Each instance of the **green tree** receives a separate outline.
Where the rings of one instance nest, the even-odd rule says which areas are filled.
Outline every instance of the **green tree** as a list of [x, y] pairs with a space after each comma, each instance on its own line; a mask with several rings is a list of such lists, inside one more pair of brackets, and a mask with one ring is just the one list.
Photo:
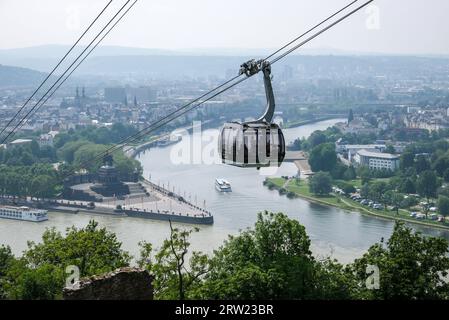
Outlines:
[[45, 264], [35, 267], [29, 267], [24, 259], [19, 259], [14, 262], [7, 271], [5, 287], [8, 299], [31, 300], [52, 300], [61, 298], [62, 292], [62, 285], [64, 281], [64, 274], [63, 270], [51, 264]]
[[313, 148], [317, 146], [326, 142], [327, 140], [326, 136], [322, 131], [318, 130], [316, 131], [314, 131], [310, 136], [307, 141], [310, 148]]
[[71, 164], [74, 160], [74, 155], [77, 150], [82, 146], [87, 144], [90, 142], [83, 140], [79, 140], [77, 141], [71, 141], [67, 143], [64, 144], [62, 148], [60, 148], [57, 152], [59, 158], [66, 162]]
[[339, 161], [338, 160], [335, 166], [334, 166], [330, 172], [331, 175], [333, 179], [339, 180], [341, 179], [345, 179], [344, 175], [348, 167]]
[[410, 178], [406, 178], [400, 185], [399, 188], [400, 192], [408, 194], [414, 194], [416, 193], [416, 189], [414, 181]]
[[385, 153], [395, 154], [396, 152], [396, 151], [393, 145], [390, 144], [389, 146], [388, 144], [385, 150]]
[[81, 146], [75, 151], [74, 156], [74, 162], [73, 160], [74, 165], [87, 170], [90, 172], [94, 172], [98, 170], [102, 163], [102, 159], [98, 157], [98, 155], [104, 153], [107, 149], [106, 145], [102, 145], [90, 143]]
[[[449, 285], [443, 278], [447, 276], [449, 268], [448, 241], [442, 238], [425, 237], [397, 221], [392, 235], [386, 244], [381, 242], [372, 246], [362, 258], [356, 260], [350, 267], [359, 285], [356, 288], [355, 296], [362, 299], [383, 299], [387, 300], [398, 299], [414, 300], [419, 299], [449, 299]], [[374, 290], [366, 287], [367, 273], [368, 266], [374, 266], [379, 268], [380, 277], [379, 290]]]
[[363, 198], [369, 198], [370, 196], [370, 185], [367, 183], [366, 183], [362, 185], [360, 193]]
[[372, 178], [372, 174], [368, 167], [364, 166], [362, 166], [357, 169], [358, 173], [359, 177], [360, 175], [362, 185], [364, 185], [370, 182], [371, 178]]
[[[332, 296], [337, 299], [348, 296], [347, 287], [334, 276], [338, 271], [339, 267], [334, 263], [331, 268], [321, 265], [314, 259], [310, 250], [310, 240], [307, 235], [304, 228], [298, 221], [290, 219], [282, 213], [271, 213], [265, 212], [259, 214], [254, 229], [245, 230], [236, 236], [231, 236], [215, 253], [210, 263], [210, 272], [206, 275], [204, 283], [199, 289], [195, 291], [194, 297], [200, 299], [312, 299], [327, 296]], [[318, 279], [327, 279], [319, 283]]]
[[[140, 243], [141, 253], [138, 263], [141, 267], [145, 268], [151, 272], [155, 278], [153, 282], [154, 291], [156, 299], [176, 299], [183, 300], [189, 297], [190, 292], [194, 290], [199, 284], [203, 277], [208, 271], [208, 257], [200, 252], [193, 252], [190, 260], [186, 257], [189, 252], [190, 242], [189, 238], [193, 232], [197, 232], [200, 229], [181, 230], [173, 227], [170, 220], [170, 238], [165, 240], [159, 250], [152, 259], [152, 245], [144, 241]], [[189, 263], [189, 268], [186, 267]]]
[[35, 157], [39, 157], [40, 155], [40, 147], [37, 141], [36, 140], [32, 140], [32, 142], [30, 144], [30, 148], [31, 154]]
[[50, 198], [54, 196], [56, 192], [55, 187], [57, 183], [53, 177], [46, 175], [37, 175], [29, 182], [30, 184], [29, 195], [33, 197], [40, 198]]
[[414, 165], [415, 154], [413, 152], [406, 150], [407, 151], [403, 152], [400, 158], [400, 168], [403, 170], [413, 167]]
[[418, 174], [420, 174], [420, 173], [430, 169], [430, 164], [426, 157], [422, 155], [418, 155], [416, 160], [415, 167]]
[[346, 194], [354, 193], [356, 190], [354, 186], [350, 183], [341, 181], [337, 183], [337, 187], [343, 190], [345, 193]]
[[383, 198], [386, 202], [387, 203], [395, 207], [396, 214], [399, 214], [399, 208], [403, 202], [404, 199], [403, 195], [400, 194], [392, 190], [387, 190], [383, 196]]
[[47, 229], [42, 236], [42, 242], [38, 244], [32, 242], [28, 242], [28, 248], [20, 259], [14, 259], [8, 249], [0, 248], [0, 290], [7, 299], [55, 299], [60, 298], [64, 284], [65, 268], [70, 265], [74, 265], [79, 268], [81, 277], [90, 276], [105, 273], [129, 265], [130, 258], [129, 254], [121, 249], [121, 243], [117, 241], [116, 236], [104, 228], [98, 228], [97, 222], [91, 221], [85, 228], [79, 229], [74, 227], [67, 229], [65, 236], [53, 229]]
[[348, 167], [343, 176], [343, 179], [346, 180], [351, 180], [356, 179], [357, 175], [356, 176], [356, 171], [354, 167], [352, 165]]
[[122, 151], [114, 153], [114, 164], [119, 174], [119, 176], [122, 181], [129, 181], [130, 178], [133, 174], [135, 171], [139, 176], [142, 174], [143, 170], [141, 165], [140, 162], [134, 159], [128, 157], [124, 155]]
[[443, 178], [445, 182], [449, 182], [449, 168], [445, 169], [445, 170], [443, 174]]
[[66, 132], [64, 132], [56, 135], [54, 139], [54, 144], [53, 142], [54, 147], [58, 149], [62, 148], [65, 144], [71, 140], [72, 140], [72, 136]]
[[352, 108], [349, 110], [348, 119], [348, 124], [352, 122], [354, 119], [353, 111]]
[[45, 231], [42, 237], [42, 243], [29, 242], [28, 247], [24, 254], [28, 265], [37, 266], [48, 264], [56, 266], [62, 269], [69, 265], [74, 265], [78, 266], [81, 276], [88, 276], [111, 271], [129, 265], [130, 258], [129, 254], [121, 249], [121, 244], [117, 239], [115, 234], [108, 231], [104, 228], [99, 228], [98, 223], [94, 221], [90, 221], [88, 225], [84, 228], [79, 229], [72, 227], [66, 230], [65, 236], [58, 232], [53, 228]]
[[440, 214], [446, 217], [447, 216], [449, 216], [449, 197], [441, 195], [438, 198], [438, 209]]
[[385, 192], [388, 191], [388, 184], [383, 181], [376, 181], [370, 185], [369, 190], [369, 197], [373, 200], [377, 202], [380, 202], [384, 204], [385, 207], [386, 203], [386, 199], [384, 196]]
[[35, 164], [35, 160], [33, 156], [30, 152], [26, 151], [25, 151], [21, 153], [20, 160], [20, 164], [26, 166], [31, 166], [34, 162]]
[[316, 172], [321, 171], [325, 171], [330, 172], [335, 166], [337, 162], [337, 156], [335, 150], [335, 145], [332, 143], [325, 143], [317, 146], [312, 149], [310, 153], [309, 159], [309, 163], [311, 167], [312, 171]]
[[417, 191], [419, 194], [427, 199], [427, 203], [429, 203], [429, 199], [436, 196], [436, 192], [438, 188], [438, 183], [437, 178], [434, 172], [430, 170], [428, 170], [421, 173], [417, 180], [416, 187]]
[[332, 179], [329, 173], [325, 172], [318, 172], [309, 178], [309, 189], [311, 193], [318, 195], [328, 195], [332, 190]]
[[446, 155], [445, 155], [438, 157], [432, 164], [432, 169], [435, 170], [438, 176], [444, 176], [445, 170], [446, 172], [449, 168], [449, 157]]
[[39, 157], [42, 163], [43, 162], [55, 162], [57, 158], [56, 157], [56, 151], [53, 147], [48, 145], [45, 145], [40, 148], [40, 150]]
[[5, 275], [6, 277], [8, 271], [15, 260], [15, 258], [12, 253], [11, 248], [8, 246], [1, 245], [0, 248], [0, 300], [2, 300], [6, 298], [6, 291], [4, 287], [5, 283]]

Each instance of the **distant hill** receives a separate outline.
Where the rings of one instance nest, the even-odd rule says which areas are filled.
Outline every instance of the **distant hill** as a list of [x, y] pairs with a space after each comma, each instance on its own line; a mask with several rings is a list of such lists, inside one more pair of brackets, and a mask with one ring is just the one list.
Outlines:
[[36, 86], [45, 78], [47, 74], [42, 72], [37, 71], [25, 68], [9, 66], [1, 65], [0, 63], [0, 88], [19, 87], [23, 87]]
[[[102, 75], [116, 78], [121, 76], [133, 78], [146, 77], [179, 79], [183, 77], [206, 77], [211, 76], [228, 77], [237, 73], [240, 64], [255, 56], [199, 56], [187, 55], [183, 56], [137, 55], [135, 56], [111, 56], [95, 57], [86, 61], [77, 72], [77, 76], [92, 75]], [[402, 76], [412, 78], [417, 75], [426, 76], [431, 76], [449, 69], [449, 59], [399, 56], [387, 56], [383, 57], [371, 56], [340, 56], [322, 55], [318, 56], [304, 55], [289, 56], [272, 67], [276, 77], [284, 71], [285, 66], [289, 66], [304, 77], [338, 78], [354, 79], [355, 76], [360, 77], [386, 76], [395, 77]]]
[[[163, 73], [162, 67], [172, 68], [171, 64], [175, 66], [181, 76], [191, 76], [194, 69], [204, 76], [203, 71], [193, 67], [186, 64], [191, 62], [198, 63], [213, 69], [207, 74], [216, 74], [215, 70], [219, 69], [220, 73], [229, 68], [236, 69], [236, 60], [238, 64], [242, 58], [262, 58], [275, 50], [275, 48], [256, 48], [252, 49], [244, 48], [197, 48], [172, 50], [116, 46], [98, 46], [87, 61], [90, 68], [81, 68], [80, 72], [86, 74], [107, 74], [121, 73], [120, 66], [116, 66], [118, 62], [128, 66], [143, 64], [149, 69], [158, 69], [153, 74], [159, 74]], [[39, 46], [9, 49], [0, 49], [0, 64], [23, 67], [45, 72], [49, 72], [62, 56], [71, 48], [66, 45], [43, 45]], [[312, 49], [308, 48], [303, 48], [293, 55], [310, 56], [347, 56], [358, 57], [360, 53], [339, 50], [331, 48]], [[69, 56], [68, 60], [73, 60], [85, 47], [80, 45]], [[362, 56], [383, 56], [385, 55], [365, 52]], [[131, 73], [140, 72], [140, 68], [130, 70]], [[163, 65], [159, 63], [169, 63]]]
[[[176, 51], [155, 49], [112, 46], [100, 46], [93, 53], [73, 75], [83, 80], [97, 78], [112, 80], [132, 79], [134, 81], [151, 78], [161, 78], [180, 79], [184, 77], [192, 78], [213, 76], [224, 77], [236, 73], [241, 63], [251, 58], [261, 58], [273, 51], [268, 49], [190, 49]], [[363, 77], [384, 76], [389, 77], [406, 76], [413, 77], [417, 75], [424, 76], [440, 73], [449, 69], [449, 59], [445, 57], [424, 57], [365, 54], [361, 55], [329, 49], [317, 50], [306, 49], [297, 52], [302, 55], [291, 55], [274, 66], [276, 75], [284, 71], [286, 64], [303, 77], [321, 77], [354, 79], [354, 76]], [[0, 50], [0, 64], [10, 65], [37, 70], [48, 73], [70, 47], [63, 45], [46, 45], [35, 47]], [[82, 51], [84, 47], [78, 47], [67, 60], [72, 61], [75, 56]], [[56, 73], [61, 73], [62, 66]]]
[[[45, 72], [49, 72], [54, 67], [61, 57], [63, 57], [70, 47], [65, 45], [45, 45], [41, 46], [9, 49], [0, 49], [0, 64], [23, 67]], [[100, 56], [104, 56], [145, 55], [176, 55], [177, 53], [173, 51], [166, 50], [112, 46], [100, 46], [90, 55], [90, 59]], [[71, 53], [67, 59], [73, 61], [77, 55], [81, 53], [85, 48], [85, 46], [77, 46]]]

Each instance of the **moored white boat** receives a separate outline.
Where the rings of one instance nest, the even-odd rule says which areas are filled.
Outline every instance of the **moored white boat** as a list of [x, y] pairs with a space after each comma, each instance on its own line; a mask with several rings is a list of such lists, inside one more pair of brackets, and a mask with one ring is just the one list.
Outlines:
[[19, 220], [37, 222], [44, 221], [48, 220], [47, 210], [35, 209], [24, 206], [20, 207], [8, 206], [0, 206], [0, 218]]

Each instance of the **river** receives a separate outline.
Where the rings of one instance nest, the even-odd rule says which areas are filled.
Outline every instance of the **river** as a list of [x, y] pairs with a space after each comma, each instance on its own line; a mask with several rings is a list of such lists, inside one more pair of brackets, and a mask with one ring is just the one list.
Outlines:
[[[312, 250], [317, 257], [331, 256], [345, 263], [361, 256], [372, 244], [390, 236], [394, 225], [392, 221], [311, 203], [302, 199], [290, 199], [279, 195], [277, 191], [271, 191], [262, 185], [266, 172], [261, 172], [255, 169], [245, 169], [213, 163], [216, 159], [214, 138], [218, 132], [213, 129], [203, 131], [204, 140], [200, 147], [191, 141], [190, 136], [185, 136], [183, 140], [175, 145], [147, 150], [138, 157], [144, 168], [144, 176], [161, 185], [169, 186], [202, 206], [205, 205], [214, 215], [215, 223], [211, 226], [201, 226], [200, 231], [192, 236], [192, 249], [209, 252], [221, 245], [229, 234], [235, 234], [244, 229], [253, 225], [257, 218], [257, 213], [264, 210], [283, 212], [303, 224], [312, 242]], [[123, 244], [123, 248], [135, 256], [138, 255], [138, 242], [144, 240], [152, 242], [157, 248], [169, 234], [169, 228], [166, 222], [130, 218], [83, 214], [74, 215], [61, 213], [49, 213], [49, 221], [37, 223], [0, 219], [0, 244], [9, 244], [17, 255], [26, 248], [27, 240], [39, 241], [45, 228], [52, 227], [62, 231], [73, 225], [80, 227], [85, 226], [90, 219], [95, 219], [101, 225], [116, 233], [118, 238]], [[284, 130], [287, 143], [298, 137], [309, 136], [313, 131], [325, 129], [341, 119], [334, 119]], [[193, 163], [181, 163], [178, 150], [188, 150], [191, 143], [193, 150], [202, 147], [203, 159], [199, 159], [184, 157], [184, 162], [188, 160]], [[230, 181], [233, 189], [233, 193], [218, 193], [214, 187], [214, 181], [219, 176]], [[422, 226], [413, 227], [427, 235], [449, 238], [449, 232]], [[284, 163], [274, 175], [292, 175], [297, 172], [294, 163]]]

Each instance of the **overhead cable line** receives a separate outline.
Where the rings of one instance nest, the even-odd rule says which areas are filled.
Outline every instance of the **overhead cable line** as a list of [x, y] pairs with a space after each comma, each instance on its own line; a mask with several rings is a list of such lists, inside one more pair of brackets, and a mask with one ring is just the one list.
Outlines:
[[67, 73], [80, 58], [90, 47], [104, 31], [128, 4], [132, 0], [127, 0], [126, 2], [108, 22], [102, 29], [88, 45], [78, 56], [75, 60], [54, 83], [39, 100], [28, 112], [24, 117], [22, 117], [18, 124], [14, 128], [13, 130], [9, 132], [7, 136], [4, 138], [0, 144], [7, 142], [8, 138], [15, 135], [17, 129], [22, 123], [35, 109], [43, 100], [45, 97], [56, 85]]
[[29, 102], [36, 94], [45, 83], [53, 74], [56, 70], [66, 58], [73, 50], [78, 44], [81, 40], [96, 22], [109, 6], [113, 2], [110, 0], [102, 10], [96, 17], [82, 34], [76, 41], [72, 46], [59, 61], [55, 67], [51, 71], [41, 83], [38, 87], [26, 101], [22, 106], [6, 125], [6, 126], [1, 129], [0, 137], [4, 132], [13, 122], [20, 114]]
[[[274, 52], [264, 59], [262, 60], [267, 60], [284, 49], [298, 40], [302, 38], [314, 30], [340, 13], [358, 1], [359, 0], [355, 0], [350, 3], [334, 13], [302, 34], [283, 46], [279, 49]], [[200, 100], [215, 91], [230, 83], [240, 77], [242, 75], [238, 75], [229, 80], [222, 84], [214, 88], [208, 92], [197, 98], [184, 105], [176, 110], [172, 113], [173, 114], [191, 106], [194, 103]], [[135, 135], [139, 135], [149, 129], [151, 126], [159, 124], [160, 122], [164, 120], [171, 115], [170, 114], [158, 120], [154, 123], [135, 134]], [[134, 135], [133, 135], [119, 142], [118, 145], [122, 145], [132, 139]], [[107, 152], [108, 150], [104, 151]]]
[[[90, 50], [83, 58], [70, 72], [58, 85], [45, 99], [34, 111], [30, 118], [39, 111], [39, 110], [55, 93], [77, 69], [90, 55], [103, 40], [115, 27], [130, 10], [136, 3], [139, 0], [135, 0], [119, 18], [110, 28], [99, 40]], [[21, 126], [17, 129], [19, 130], [22, 128], [25, 123], [24, 121]]]
[[[97, 155], [95, 158], [80, 164], [82, 166], [92, 161], [96, 161], [102, 158], [103, 156], [116, 151], [126, 145], [136, 141], [170, 122], [184, 114], [200, 106], [208, 101], [230, 89], [240, 83], [248, 79], [251, 76], [244, 77], [233, 83], [232, 82], [242, 76], [238, 75], [206, 93], [200, 97], [184, 105], [153, 123], [136, 133], [126, 138]], [[276, 62], [283, 58], [292, 52], [296, 50], [326, 31], [338, 24], [374, 1], [375, 0], [371, 0], [366, 2], [340, 18], [326, 27], [317, 32], [308, 38], [274, 59], [272, 63]], [[343, 11], [345, 9], [342, 9], [332, 15], [310, 29], [294, 41], [282, 47], [285, 48], [306, 35], [330, 19]], [[347, 8], [357, 1], [354, 1], [343, 8]], [[214, 92], [223, 87], [226, 86], [224, 89]], [[214, 94], [208, 97], [211, 93], [215, 92]], [[268, 57], [271, 57], [275, 54], [273, 54]], [[198, 102], [197, 105], [193, 103]], [[200, 99], [207, 97], [203, 100]], [[280, 52], [278, 49], [276, 52]]]
[[318, 32], [293, 47], [284, 53], [277, 57], [271, 61], [271, 65], [282, 59], [305, 44], [328, 30], [341, 22], [347, 18], [360, 10], [365, 7], [369, 4], [373, 2], [375, 0], [369, 0], [360, 6], [354, 9], [340, 18], [335, 21], [326, 27], [322, 29]]
[[353, 1], [325, 19], [297, 37], [286, 44], [262, 60], [267, 60], [278, 53], [297, 41], [317, 28], [336, 16], [337, 15], [351, 6], [359, 0], [355, 0]]

